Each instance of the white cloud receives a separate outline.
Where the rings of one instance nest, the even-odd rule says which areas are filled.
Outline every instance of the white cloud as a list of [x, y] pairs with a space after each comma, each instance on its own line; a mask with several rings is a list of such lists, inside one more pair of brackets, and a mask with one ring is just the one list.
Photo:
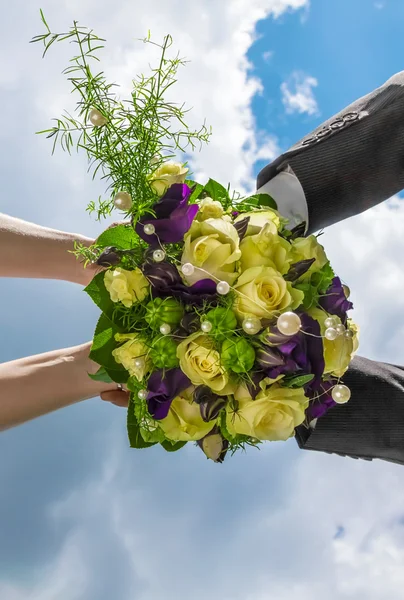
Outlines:
[[374, 2], [374, 8], [378, 10], [380, 10], [384, 9], [386, 5], [385, 2]]
[[266, 62], [270, 62], [273, 57], [274, 53], [273, 51], [265, 51], [262, 55], [263, 60]]
[[299, 71], [294, 71], [287, 80], [281, 84], [282, 100], [287, 114], [291, 114], [296, 113], [301, 114], [316, 115], [319, 111], [313, 88], [317, 87], [318, 83], [317, 79]]

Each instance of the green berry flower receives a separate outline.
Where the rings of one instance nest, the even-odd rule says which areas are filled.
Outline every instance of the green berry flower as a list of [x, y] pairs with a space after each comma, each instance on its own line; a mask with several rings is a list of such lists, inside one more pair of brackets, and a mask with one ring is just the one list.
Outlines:
[[206, 314], [204, 319], [212, 323], [212, 327], [211, 334], [219, 338], [223, 338], [228, 336], [230, 332], [233, 332], [237, 327], [237, 320], [235, 314], [231, 309], [222, 307], [218, 307], [211, 310]]
[[245, 373], [250, 371], [254, 365], [255, 357], [255, 351], [251, 344], [243, 338], [231, 337], [223, 342], [221, 350], [221, 359], [223, 367], [236, 373]]
[[156, 339], [150, 350], [149, 355], [156, 368], [165, 368], [170, 369], [178, 366], [179, 362], [177, 356], [177, 345], [172, 337], [167, 336]]
[[175, 298], [167, 298], [163, 299], [159, 298], [155, 298], [146, 305], [146, 311], [145, 319], [146, 321], [152, 329], [157, 329], [164, 324], [169, 324], [171, 327], [179, 324], [184, 314], [184, 310], [181, 304]]

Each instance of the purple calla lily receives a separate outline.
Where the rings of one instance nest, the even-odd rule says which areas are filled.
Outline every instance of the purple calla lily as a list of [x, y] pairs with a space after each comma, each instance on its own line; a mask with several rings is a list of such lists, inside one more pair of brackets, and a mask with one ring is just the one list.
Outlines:
[[[137, 234], [146, 242], [152, 246], [159, 246], [162, 244], [181, 242], [189, 229], [198, 211], [198, 206], [195, 204], [189, 205], [188, 201], [192, 191], [187, 184], [173, 184], [167, 191], [163, 197], [153, 206], [154, 215], [149, 213], [145, 215], [136, 223], [135, 228]], [[152, 235], [147, 235], [144, 230], [144, 226], [148, 224], [154, 225], [155, 231]]]
[[182, 392], [191, 385], [191, 382], [185, 374], [178, 368], [166, 370], [163, 369], [153, 372], [148, 381], [148, 391], [147, 400], [149, 413], [157, 420], [164, 419], [168, 414], [172, 401]]

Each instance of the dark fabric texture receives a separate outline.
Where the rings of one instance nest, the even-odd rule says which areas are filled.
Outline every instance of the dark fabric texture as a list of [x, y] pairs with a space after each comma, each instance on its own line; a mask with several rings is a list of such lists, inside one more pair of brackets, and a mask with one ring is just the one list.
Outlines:
[[296, 440], [301, 448], [320, 451], [369, 460], [377, 458], [404, 465], [404, 368], [376, 362], [360, 357], [355, 357], [348, 371], [344, 376], [344, 383], [350, 387], [352, 394], [351, 400], [346, 404], [337, 406], [329, 410], [327, 414], [318, 420], [314, 431], [301, 426], [296, 430]]
[[384, 201], [404, 188], [404, 71], [394, 76], [378, 89], [358, 100], [323, 124], [262, 170], [258, 175], [257, 190], [289, 164], [301, 183], [306, 196], [309, 212], [309, 234], [364, 211]]
[[[289, 165], [301, 182], [308, 203], [309, 215], [309, 234], [362, 212], [384, 201], [404, 188], [404, 71], [394, 76], [378, 89], [358, 100], [322, 125], [262, 170], [258, 175], [257, 189]], [[352, 391], [351, 400], [345, 405], [335, 407], [318, 420], [314, 431], [301, 426], [296, 430], [296, 440], [301, 448], [369, 460], [376, 458], [404, 465], [404, 368], [356, 357], [342, 380]]]

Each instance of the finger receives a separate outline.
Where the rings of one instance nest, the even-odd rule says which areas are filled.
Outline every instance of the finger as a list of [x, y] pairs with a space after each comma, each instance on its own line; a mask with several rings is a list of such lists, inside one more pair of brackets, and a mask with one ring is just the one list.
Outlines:
[[129, 399], [129, 393], [125, 391], [117, 390], [112, 390], [110, 391], [102, 392], [100, 395], [101, 399], [108, 402], [120, 407], [128, 407]]

